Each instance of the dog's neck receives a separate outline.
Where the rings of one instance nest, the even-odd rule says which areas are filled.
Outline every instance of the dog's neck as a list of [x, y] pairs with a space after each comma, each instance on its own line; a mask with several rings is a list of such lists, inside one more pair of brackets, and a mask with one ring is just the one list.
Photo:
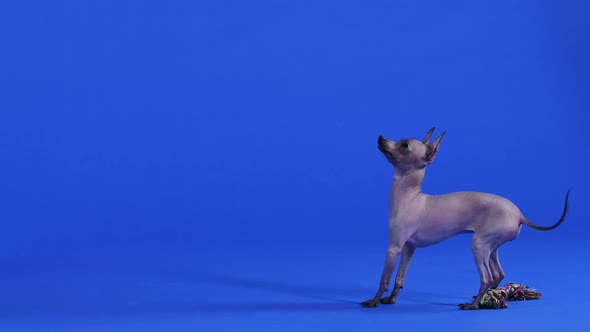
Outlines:
[[407, 171], [401, 171], [396, 168], [394, 172], [393, 181], [390, 194], [390, 203], [392, 207], [400, 207], [406, 204], [421, 193], [421, 187], [425, 174], [425, 168], [419, 169], [414, 169]]

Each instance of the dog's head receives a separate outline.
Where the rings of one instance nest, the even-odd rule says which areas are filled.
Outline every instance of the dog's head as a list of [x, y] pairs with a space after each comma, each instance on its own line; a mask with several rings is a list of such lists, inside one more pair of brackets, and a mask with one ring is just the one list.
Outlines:
[[429, 143], [430, 138], [435, 128], [432, 128], [426, 135], [422, 141], [414, 139], [403, 139], [396, 142], [379, 135], [378, 142], [379, 149], [385, 156], [392, 165], [402, 171], [405, 171], [413, 169], [422, 169], [433, 162], [437, 153], [441, 141], [446, 132], [443, 133], [431, 143]]

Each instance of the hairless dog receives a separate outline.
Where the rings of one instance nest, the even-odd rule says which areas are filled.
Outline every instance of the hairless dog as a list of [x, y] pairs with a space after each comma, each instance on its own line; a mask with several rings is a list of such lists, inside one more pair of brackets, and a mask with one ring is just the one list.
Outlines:
[[[498, 258], [498, 250], [501, 245], [516, 238], [520, 232], [522, 224], [544, 231], [554, 229], [564, 221], [568, 208], [569, 191], [567, 192], [562, 216], [554, 225], [545, 227], [534, 224], [525, 218], [517, 206], [505, 198], [493, 194], [478, 192], [457, 192], [440, 195], [428, 195], [421, 192], [421, 186], [425, 173], [425, 168], [434, 161], [441, 141], [446, 132], [442, 134], [431, 143], [428, 143], [435, 128], [431, 128], [422, 141], [414, 139], [404, 139], [397, 142], [378, 136], [378, 146], [380, 150], [394, 167], [394, 173], [390, 196], [389, 235], [389, 244], [386, 254], [384, 267], [378, 290], [374, 298], [361, 303], [364, 307], [376, 307], [378, 303], [395, 304], [399, 290], [403, 287], [409, 264], [416, 248], [429, 246], [461, 233], [474, 233], [471, 247], [480, 277], [480, 285], [479, 290], [472, 303], [459, 304], [461, 309], [477, 309], [484, 294], [491, 288], [496, 288], [505, 276]], [[394, 288], [389, 297], [380, 297], [387, 291], [397, 260], [401, 254], [401, 260], [395, 280]]]

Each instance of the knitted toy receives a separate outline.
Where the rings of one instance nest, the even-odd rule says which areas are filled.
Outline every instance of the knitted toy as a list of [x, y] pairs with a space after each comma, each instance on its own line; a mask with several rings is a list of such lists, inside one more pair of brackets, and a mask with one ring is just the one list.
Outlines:
[[508, 284], [499, 288], [489, 290], [482, 298], [480, 302], [480, 309], [501, 309], [507, 307], [506, 301], [528, 300], [535, 299], [539, 299], [543, 294], [518, 283], [511, 282]]

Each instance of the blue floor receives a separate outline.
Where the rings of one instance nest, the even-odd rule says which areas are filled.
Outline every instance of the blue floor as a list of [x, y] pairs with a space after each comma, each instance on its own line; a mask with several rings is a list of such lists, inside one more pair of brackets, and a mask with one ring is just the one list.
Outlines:
[[[444, 329], [494, 331], [515, 328], [539, 331], [553, 331], [560, 328], [570, 331], [582, 331], [585, 320], [584, 291], [590, 269], [587, 258], [588, 246], [556, 239], [555, 235], [546, 234], [545, 247], [552, 246], [554, 250], [541, 250], [545, 246], [530, 241], [532, 230], [526, 230], [521, 242], [508, 243], [502, 253], [502, 262], [507, 273], [506, 283], [511, 280], [524, 283], [544, 293], [541, 299], [523, 302], [509, 302], [509, 308], [500, 310], [460, 311], [456, 305], [468, 301], [477, 290], [478, 276], [469, 251], [469, 236], [461, 236], [433, 247], [418, 250], [409, 272], [407, 283], [395, 305], [364, 308], [357, 303], [374, 295], [380, 273], [383, 250], [359, 246], [357, 250], [321, 247], [292, 250], [277, 245], [273, 247], [230, 251], [221, 247], [200, 258], [198, 254], [173, 252], [113, 257], [78, 257], [59, 268], [47, 268], [34, 271], [21, 267], [21, 275], [3, 276], [0, 331], [220, 331], [289, 331], [312, 330], [317, 331], [379, 329], [390, 327], [403, 331], [429, 331], [433, 329]], [[65, 259], [45, 257], [46, 261]]]

